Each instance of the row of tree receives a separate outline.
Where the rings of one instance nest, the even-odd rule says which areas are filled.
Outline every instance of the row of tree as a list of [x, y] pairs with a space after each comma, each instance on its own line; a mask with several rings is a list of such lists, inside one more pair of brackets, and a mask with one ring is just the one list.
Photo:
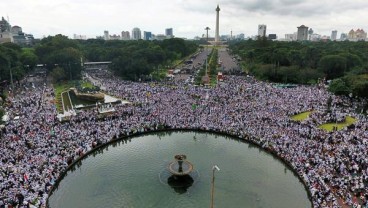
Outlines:
[[321, 79], [331, 80], [340, 79], [338, 86], [343, 86], [340, 84], [344, 82], [345, 90], [338, 87], [331, 87], [331, 91], [336, 92], [337, 89], [339, 94], [353, 94], [361, 96], [368, 96], [364, 93], [357, 93], [364, 91], [368, 92], [368, 78], [363, 75], [368, 73], [368, 42], [334, 42], [330, 41], [326, 42], [289, 42], [271, 41], [261, 38], [257, 40], [235, 41], [230, 43], [229, 46], [232, 52], [237, 55], [243, 60], [242, 65], [246, 72], [254, 75], [260, 79], [276, 82], [310, 84], [316, 83]]
[[134, 80], [146, 78], [155, 70], [171, 64], [176, 60], [181, 59], [196, 51], [198, 47], [196, 43], [176, 38], [169, 39], [161, 41], [146, 41], [142, 40], [136, 41], [106, 41], [97, 39], [81, 40], [69, 40], [66, 36], [58, 35], [57, 36], [45, 38], [41, 40], [40, 44], [35, 47], [35, 51], [41, 62], [47, 65], [48, 70], [55, 70], [53, 75], [59, 80], [68, 79], [76, 79], [80, 75], [81, 67], [81, 59], [94, 62], [105, 61], [112, 61], [111, 69], [118, 75], [125, 79]]
[[22, 48], [16, 44], [10, 43], [0, 44], [0, 81], [3, 85], [10, 84], [11, 78], [15, 81], [21, 79], [24, 75], [35, 67], [38, 62], [38, 58], [35, 54], [33, 49], [29, 48]]
[[32, 48], [22, 48], [15, 44], [7, 43], [0, 45], [0, 82], [4, 81], [10, 84], [11, 74], [14, 81], [20, 80], [26, 74], [34, 69], [37, 63], [41, 63], [45, 65], [48, 73], [51, 73], [55, 81], [70, 80], [79, 79], [82, 68], [81, 61], [112, 61], [111, 69], [118, 75], [126, 79], [132, 80], [146, 77], [159, 68], [172, 65], [176, 60], [184, 58], [198, 49], [198, 44], [194, 42], [176, 38], [169, 39], [161, 41], [146, 41], [142, 40], [136, 41], [108, 41], [92, 39], [88, 40], [72, 40], [65, 36], [60, 35], [50, 36], [41, 40], [37, 45]]

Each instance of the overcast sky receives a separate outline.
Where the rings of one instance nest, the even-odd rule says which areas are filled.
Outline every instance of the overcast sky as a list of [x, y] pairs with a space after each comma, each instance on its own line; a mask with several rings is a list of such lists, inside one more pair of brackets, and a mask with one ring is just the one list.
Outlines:
[[0, 7], [0, 16], [9, 17], [11, 26], [17, 25], [21, 26], [24, 32], [33, 34], [37, 39], [44, 36], [60, 34], [66, 35], [72, 38], [74, 34], [85, 35], [90, 38], [103, 35], [103, 30], [108, 30], [110, 34], [119, 34], [123, 31], [131, 31], [133, 27], [137, 27], [144, 31], [150, 31], [154, 34], [164, 34], [166, 28], [173, 28], [174, 35], [178, 37], [192, 38], [196, 36], [200, 36], [205, 33], [204, 27], [210, 27], [209, 36], [214, 36], [216, 16], [215, 9], [218, 3], [220, 7], [220, 35], [228, 35], [232, 29], [234, 35], [244, 33], [246, 37], [257, 34], [258, 24], [267, 24], [267, 34], [274, 33], [283, 38], [284, 34], [296, 32], [298, 26], [303, 24], [313, 29], [315, 33], [329, 36], [332, 30], [337, 30], [339, 38], [341, 31], [346, 33], [352, 29], [362, 28], [368, 31], [368, 0], [216, 0], [129, 0], [3, 0]]

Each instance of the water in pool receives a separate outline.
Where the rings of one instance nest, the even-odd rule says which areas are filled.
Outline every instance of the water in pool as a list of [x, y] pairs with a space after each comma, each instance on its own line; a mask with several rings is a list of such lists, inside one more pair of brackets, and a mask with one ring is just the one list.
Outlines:
[[[73, 170], [69, 170], [49, 199], [49, 205], [53, 208], [99, 208], [103, 207], [136, 208], [198, 208], [209, 207], [211, 200], [211, 189], [212, 167], [217, 164], [221, 171], [215, 171], [214, 207], [238, 208], [262, 208], [311, 207], [306, 190], [297, 177], [280, 161], [268, 153], [253, 145], [221, 135], [209, 133], [187, 132], [161, 132], [130, 138], [129, 140], [116, 142], [84, 158]], [[167, 171], [167, 166], [173, 161], [176, 154], [185, 154], [194, 167], [192, 184], [184, 190], [178, 191], [166, 183]]]

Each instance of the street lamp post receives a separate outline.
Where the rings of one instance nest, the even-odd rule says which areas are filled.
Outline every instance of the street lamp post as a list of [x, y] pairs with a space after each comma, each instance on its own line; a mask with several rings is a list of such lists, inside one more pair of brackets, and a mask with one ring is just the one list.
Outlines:
[[211, 190], [211, 204], [210, 208], [214, 208], [214, 190], [215, 174], [215, 170], [220, 171], [220, 168], [216, 165], [215, 164], [212, 168], [212, 175]]
[[207, 27], [205, 29], [207, 32], [207, 36], [206, 37], [207, 43], [205, 44], [208, 44], [208, 30], [211, 30], [209, 29], [211, 28]]

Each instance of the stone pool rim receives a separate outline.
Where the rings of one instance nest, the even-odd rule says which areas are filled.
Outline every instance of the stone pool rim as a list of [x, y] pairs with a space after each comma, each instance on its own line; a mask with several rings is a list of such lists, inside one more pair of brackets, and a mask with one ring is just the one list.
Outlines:
[[127, 136], [123, 136], [116, 139], [111, 139], [111, 140], [92, 149], [83, 155], [79, 157], [74, 161], [63, 171], [62, 171], [52, 187], [48, 193], [48, 196], [46, 202], [46, 208], [52, 208], [49, 203], [50, 198], [61, 182], [70, 170], [71, 170], [82, 161], [82, 160], [96, 152], [114, 143], [137, 137], [142, 136], [163, 132], [193, 132], [206, 133], [217, 134], [223, 136], [231, 137], [232, 139], [241, 141], [255, 146], [270, 154], [275, 158], [282, 162], [283, 164], [287, 166], [289, 170], [293, 172], [293, 173], [299, 180], [303, 184], [304, 188], [307, 193], [307, 196], [311, 204], [311, 207], [313, 207], [311, 191], [308, 187], [307, 183], [303, 180], [302, 176], [298, 174], [297, 170], [294, 169], [290, 162], [285, 159], [281, 157], [273, 150], [269, 148], [265, 148], [260, 144], [250, 139], [251, 136], [246, 135], [245, 137], [240, 137], [239, 135], [231, 134], [226, 132], [213, 130], [200, 129], [180, 128], [165, 128], [161, 129], [153, 130], [149, 130], [142, 132], [138, 132]]

